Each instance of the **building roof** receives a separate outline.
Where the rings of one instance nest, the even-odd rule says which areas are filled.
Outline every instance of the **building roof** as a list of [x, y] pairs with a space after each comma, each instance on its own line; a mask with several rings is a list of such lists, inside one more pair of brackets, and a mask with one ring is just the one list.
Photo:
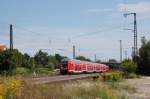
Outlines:
[[0, 51], [2, 51], [6, 50], [7, 46], [3, 44], [0, 44]]

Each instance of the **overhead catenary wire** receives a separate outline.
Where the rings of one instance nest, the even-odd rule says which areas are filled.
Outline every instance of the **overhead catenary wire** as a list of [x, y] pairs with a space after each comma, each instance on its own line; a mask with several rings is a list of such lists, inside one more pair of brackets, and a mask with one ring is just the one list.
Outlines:
[[41, 35], [41, 33], [30, 30], [22, 27], [20, 27], [16, 25], [15, 28], [26, 31], [27, 32], [33, 33], [33, 34], [37, 35]]
[[[87, 32], [82, 34], [73, 36], [71, 39], [77, 39], [89, 36], [98, 34], [103, 33], [104, 33], [115, 30], [123, 30], [124, 29], [124, 25], [120, 25], [115, 27], [105, 29], [103, 30], [91, 32]], [[131, 24], [130, 22], [129, 24]], [[69, 39], [70, 39], [70, 38], [69, 37]]]
[[123, 26], [119, 26], [109, 29], [104, 29], [106, 30], [101, 31], [103, 30], [97, 31], [85, 33], [71, 37], [74, 38], [78, 38], [92, 35], [98, 34], [103, 32], [104, 33], [103, 31], [106, 31], [104, 32], [108, 31], [107, 32], [110, 31], [121, 28]]
[[[89, 32], [79, 35], [75, 35], [77, 36], [73, 37], [73, 39], [76, 38], [81, 38], [87, 36], [95, 35], [101, 33], [105, 33], [109, 31], [112, 31], [113, 30], [122, 28], [122, 26], [117, 26], [115, 27], [106, 29], [98, 31], [93, 32]], [[36, 32], [32, 30], [19, 26], [14, 24], [15, 29], [19, 29], [23, 31], [25, 31], [29, 33], [33, 33], [32, 34], [37, 36], [38, 35], [42, 35], [40, 34], [44, 35], [42, 33]], [[71, 40], [69, 37], [68, 42], [71, 42]], [[15, 34], [17, 33], [13, 34], [18, 37], [16, 38], [19, 38], [18, 35], [17, 35]], [[21, 35], [19, 35], [19, 36], [23, 36]], [[21, 33], [21, 32], [20, 31], [20, 33]], [[36, 38], [36, 37], [35, 36], [35, 38]], [[21, 38], [21, 40], [22, 40], [22, 39]], [[51, 42], [51, 41], [50, 40], [50, 42]]]

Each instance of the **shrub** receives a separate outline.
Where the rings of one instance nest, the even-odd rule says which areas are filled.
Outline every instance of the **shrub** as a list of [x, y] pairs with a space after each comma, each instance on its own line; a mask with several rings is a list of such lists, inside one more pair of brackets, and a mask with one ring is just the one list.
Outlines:
[[112, 72], [108, 72], [103, 75], [103, 80], [106, 81], [121, 81], [123, 78], [123, 73], [119, 71], [110, 71]]
[[17, 67], [15, 71], [15, 74], [19, 74], [23, 75], [28, 73], [30, 71], [26, 68], [22, 67]]
[[127, 77], [130, 78], [139, 78], [140, 76], [134, 73], [130, 73], [130, 75], [129, 73]]
[[23, 88], [22, 84], [23, 86], [23, 82], [20, 77], [11, 77], [13, 78], [5, 79], [0, 85], [0, 97], [3, 99], [20, 99], [21, 97], [22, 92]]
[[137, 64], [133, 62], [134, 61], [127, 59], [129, 60], [125, 60], [120, 66], [120, 69], [124, 72], [126, 73], [124, 74], [135, 73], [136, 73], [137, 65]]
[[49, 73], [49, 69], [47, 68], [36, 68], [35, 72], [38, 74], [48, 74]]
[[1, 69], [0, 67], [0, 73], [4, 73], [3, 72], [7, 73], [7, 75], [11, 75], [13, 73], [12, 69], [13, 70], [17, 68], [17, 66], [22, 66], [27, 63], [25, 62], [27, 61], [22, 53], [17, 50], [18, 49], [14, 49], [12, 50], [7, 50], [3, 52], [0, 53], [0, 65]]
[[45, 67], [48, 68], [51, 70], [54, 70], [55, 68], [55, 67], [54, 63], [50, 63]]

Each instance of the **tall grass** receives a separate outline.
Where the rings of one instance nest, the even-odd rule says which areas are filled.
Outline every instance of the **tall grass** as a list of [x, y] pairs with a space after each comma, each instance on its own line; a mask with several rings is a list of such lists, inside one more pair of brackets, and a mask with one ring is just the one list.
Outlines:
[[52, 98], [57, 99], [97, 99], [120, 99], [125, 96], [122, 92], [121, 94], [120, 88], [119, 90], [112, 88], [113, 87], [109, 85], [104, 83], [104, 82], [97, 81], [81, 80], [83, 81], [80, 80], [76, 81], [66, 82], [62, 83], [50, 84], [34, 85], [30, 83], [26, 83], [26, 87], [23, 94], [22, 99], [48, 99]]
[[107, 88], [107, 86], [101, 84], [89, 82], [76, 81], [76, 82], [59, 83], [50, 85], [34, 85], [28, 84], [26, 88], [27, 88], [24, 93], [24, 99], [28, 98], [29, 99], [49, 99], [50, 97], [54, 97], [60, 99], [65, 99], [70, 97], [70, 99], [75, 98], [75, 99], [79, 98], [84, 99], [89, 99], [87, 98], [91, 99], [92, 97], [94, 98], [111, 99], [117, 99], [117, 98], [109, 88]]
[[20, 77], [9, 77], [11, 78], [6, 78], [0, 81], [0, 99], [128, 99], [128, 97], [126, 93], [123, 92], [127, 92], [132, 93], [134, 92], [132, 88], [132, 87], [125, 85], [121, 84], [118, 82], [108, 82], [88, 80], [84, 80], [70, 81], [58, 83], [50, 84], [40, 84], [36, 85], [31, 82], [32, 81], [28, 79], [24, 80]]

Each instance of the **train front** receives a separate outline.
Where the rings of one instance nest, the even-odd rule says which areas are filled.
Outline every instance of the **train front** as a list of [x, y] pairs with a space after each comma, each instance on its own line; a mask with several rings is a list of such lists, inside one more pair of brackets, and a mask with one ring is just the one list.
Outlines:
[[61, 60], [60, 69], [60, 74], [64, 74], [63, 75], [68, 73], [68, 58], [64, 58], [66, 59]]

